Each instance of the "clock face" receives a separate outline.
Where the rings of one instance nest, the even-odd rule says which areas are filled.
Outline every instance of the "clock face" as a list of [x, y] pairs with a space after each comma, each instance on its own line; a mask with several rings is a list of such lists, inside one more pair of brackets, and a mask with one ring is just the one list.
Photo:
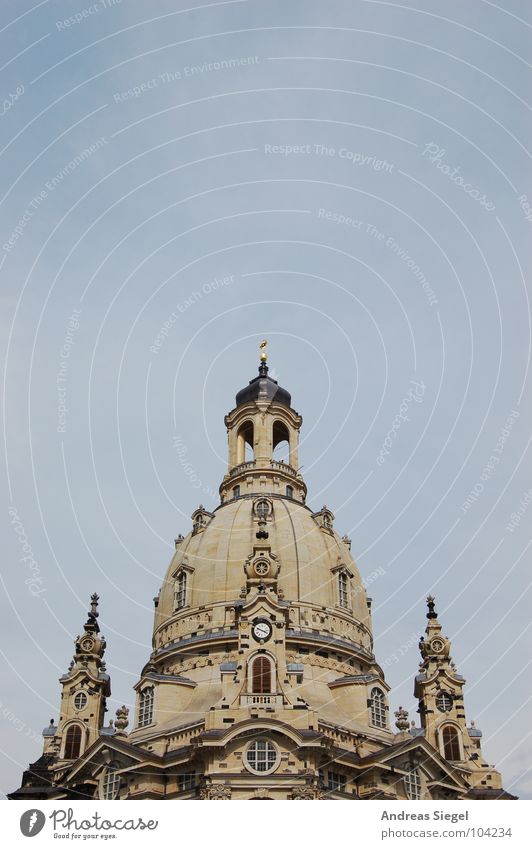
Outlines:
[[93, 650], [94, 645], [93, 641], [90, 639], [84, 639], [81, 643], [81, 648], [85, 651], [89, 652]]
[[268, 640], [271, 636], [272, 632], [272, 628], [269, 622], [262, 620], [260, 620], [254, 623], [252, 632], [254, 637], [257, 641], [264, 641]]
[[441, 652], [444, 647], [444, 645], [442, 641], [438, 639], [436, 639], [432, 641], [431, 647], [434, 652], [437, 653]]

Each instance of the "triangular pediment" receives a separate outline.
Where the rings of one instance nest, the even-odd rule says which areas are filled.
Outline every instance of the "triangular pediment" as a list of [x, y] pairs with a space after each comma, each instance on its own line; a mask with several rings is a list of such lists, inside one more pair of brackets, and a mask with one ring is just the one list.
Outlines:
[[92, 775], [98, 765], [104, 765], [114, 758], [109, 756], [110, 752], [115, 754], [120, 763], [129, 763], [132, 767], [139, 763], [147, 763], [153, 767], [162, 766], [162, 759], [157, 755], [141, 747], [132, 745], [120, 737], [106, 736], [100, 736], [68, 770], [63, 777], [62, 784], [69, 784], [73, 781], [80, 781], [88, 772]]
[[383, 764], [400, 768], [406, 757], [415, 756], [420, 766], [429, 777], [431, 782], [439, 785], [444, 784], [447, 788], [462, 792], [467, 789], [468, 785], [458, 770], [449, 765], [424, 737], [417, 737], [382, 749], [361, 759], [360, 764], [364, 766]]

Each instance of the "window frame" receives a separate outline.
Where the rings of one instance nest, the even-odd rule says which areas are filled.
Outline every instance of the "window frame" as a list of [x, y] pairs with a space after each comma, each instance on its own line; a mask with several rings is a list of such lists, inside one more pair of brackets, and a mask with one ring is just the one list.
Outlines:
[[408, 799], [414, 801], [422, 799], [422, 787], [420, 769], [414, 765], [409, 765], [406, 769], [406, 773], [404, 777], [404, 786], [406, 795]]
[[344, 609], [350, 609], [351, 606], [350, 601], [350, 583], [348, 573], [344, 570], [340, 570], [337, 575], [337, 583], [338, 605]]
[[334, 792], [334, 791], [338, 791], [345, 792], [346, 787], [347, 783], [347, 778], [345, 774], [334, 771], [328, 770], [327, 773], [327, 783], [326, 781], [327, 790]]
[[137, 728], [143, 728], [153, 724], [155, 687], [151, 684], [142, 688], [139, 693], [137, 720]]
[[[250, 660], [249, 671], [250, 669], [250, 694], [257, 695], [272, 695], [273, 680], [274, 664], [270, 656], [266, 654], [256, 654]], [[255, 670], [258, 665], [263, 667], [257, 674]], [[262, 689], [267, 684], [269, 689]]]
[[[65, 738], [63, 756], [65, 760], [76, 760], [81, 756], [83, 749], [83, 736], [84, 728], [77, 722], [69, 724], [65, 730]], [[77, 744], [77, 750], [74, 754], [72, 751], [74, 745], [71, 740], [71, 738], [75, 733], [76, 731], [79, 735], [76, 740]]]
[[[463, 740], [460, 729], [453, 723], [445, 722], [438, 728], [440, 743], [440, 750], [444, 759], [453, 762], [464, 760], [463, 751]], [[452, 741], [446, 738], [446, 732], [453, 732], [452, 737]], [[447, 753], [448, 746], [450, 746], [450, 754]], [[453, 757], [455, 753], [459, 757]]]
[[188, 584], [188, 576], [187, 571], [183, 568], [181, 568], [174, 577], [174, 612], [181, 610], [187, 606]]
[[197, 775], [195, 771], [194, 772], [182, 773], [177, 775], [179, 792], [184, 792], [192, 790], [197, 787]]
[[100, 794], [101, 800], [111, 801], [116, 799], [120, 791], [121, 783], [121, 777], [117, 773], [120, 765], [114, 761], [106, 765], [101, 778]]
[[[88, 697], [86, 693], [82, 690], [78, 690], [74, 695], [73, 702], [75, 710], [80, 711], [84, 709], [87, 705], [88, 701]], [[78, 705], [76, 701], [80, 698], [84, 699], [82, 705]]]
[[[259, 776], [270, 775], [278, 769], [281, 761], [281, 754], [279, 749], [275, 743], [268, 739], [261, 737], [248, 743], [243, 754], [243, 763], [246, 769], [253, 774]], [[271, 764], [264, 769], [261, 769], [249, 762], [250, 752], [255, 748], [256, 752], [261, 743], [265, 745], [266, 756], [265, 760], [257, 758], [256, 763], [262, 763]], [[271, 752], [271, 756], [268, 760], [267, 754]]]
[[383, 729], [387, 729], [387, 720], [386, 697], [382, 689], [378, 687], [373, 687], [370, 694], [370, 709], [371, 725], [376, 728]]
[[272, 506], [269, 500], [264, 498], [260, 498], [254, 502], [253, 511], [256, 517], [260, 520], [267, 520], [271, 516], [272, 510]]
[[[436, 696], [436, 706], [438, 710], [442, 713], [449, 713], [452, 709], [454, 702], [453, 698], [451, 694], [445, 691], [440, 693]], [[447, 698], [450, 702], [449, 707], [440, 706], [439, 702], [441, 701], [444, 702]]]

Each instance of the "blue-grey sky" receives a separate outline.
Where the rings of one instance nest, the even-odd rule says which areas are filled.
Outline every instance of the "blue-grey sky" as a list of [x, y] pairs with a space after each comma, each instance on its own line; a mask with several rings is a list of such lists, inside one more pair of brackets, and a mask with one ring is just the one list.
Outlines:
[[191, 513], [200, 501], [212, 509], [226, 465], [225, 413], [233, 406], [235, 393], [256, 373], [259, 340], [268, 337], [271, 368], [304, 418], [300, 456], [312, 508], [328, 503], [338, 530], [351, 536], [353, 553], [373, 597], [376, 654], [392, 687], [391, 711], [403, 704], [417, 720], [413, 691], [427, 592], [432, 592], [458, 668], [467, 679], [466, 714], [483, 730], [485, 757], [502, 771], [506, 789], [530, 799], [530, 554], [532, 509], [529, 274], [532, 215], [529, 84], [532, 15], [529, 2], [348, 0], [235, 0], [209, 3], [127, 0], [10, 0], [1, 4], [0, 249], [4, 438], [2, 613], [1, 790], [18, 787], [22, 769], [41, 752], [40, 730], [59, 714], [59, 677], [67, 669], [92, 591], [98, 591], [112, 685], [109, 719], [121, 703], [133, 704], [133, 685], [150, 652], [153, 604], [178, 533], [188, 533]]

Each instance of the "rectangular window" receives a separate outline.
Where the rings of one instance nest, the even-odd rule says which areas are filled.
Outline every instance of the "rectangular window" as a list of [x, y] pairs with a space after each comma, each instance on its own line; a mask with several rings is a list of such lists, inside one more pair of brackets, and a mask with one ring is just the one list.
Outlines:
[[196, 773], [186, 773], [178, 776], [178, 786], [180, 791], [184, 791], [194, 789], [196, 785]]
[[346, 783], [346, 777], [338, 772], [328, 771], [327, 778], [327, 789], [331, 791], [336, 790], [345, 791]]

